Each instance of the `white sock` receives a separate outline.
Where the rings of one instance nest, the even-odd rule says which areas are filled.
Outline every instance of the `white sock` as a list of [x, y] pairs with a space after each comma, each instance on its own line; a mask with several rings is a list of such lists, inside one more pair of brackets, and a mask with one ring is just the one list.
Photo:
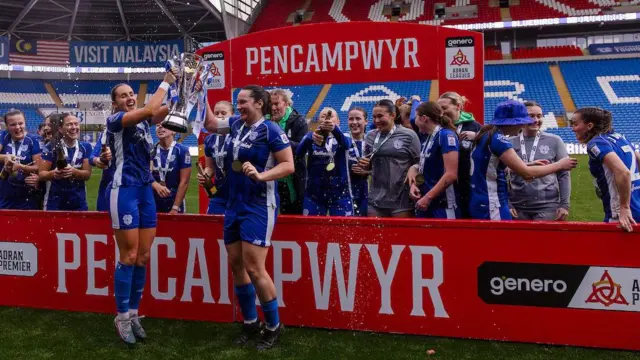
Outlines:
[[270, 331], [274, 331], [278, 328], [280, 324], [279, 323], [277, 324], [273, 327], [266, 326], [266, 329]]
[[118, 313], [117, 316], [118, 320], [128, 320], [129, 318], [129, 313]]
[[130, 309], [128, 314], [129, 314], [130, 317], [133, 317], [138, 316], [138, 309]]
[[248, 320], [244, 320], [244, 324], [252, 324], [257, 322], [258, 318], [254, 318], [256, 319]]

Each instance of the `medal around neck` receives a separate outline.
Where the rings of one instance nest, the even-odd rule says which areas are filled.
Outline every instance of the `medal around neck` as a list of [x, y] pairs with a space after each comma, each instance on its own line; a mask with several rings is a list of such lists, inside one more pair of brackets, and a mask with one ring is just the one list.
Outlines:
[[242, 162], [238, 160], [234, 160], [232, 164], [232, 170], [236, 172], [241, 172], [242, 170]]
[[335, 164], [334, 162], [330, 162], [326, 167], [326, 171], [331, 171], [335, 169]]

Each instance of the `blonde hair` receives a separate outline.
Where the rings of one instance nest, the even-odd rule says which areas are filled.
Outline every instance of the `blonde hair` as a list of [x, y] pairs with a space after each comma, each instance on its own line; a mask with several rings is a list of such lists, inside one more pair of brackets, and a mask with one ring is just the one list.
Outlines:
[[331, 110], [338, 120], [340, 120], [338, 112], [333, 108], [331, 107], [324, 107], [320, 112], [318, 118], [320, 118], [320, 115], [326, 110]]
[[288, 106], [292, 106], [293, 102], [291, 98], [287, 92], [283, 89], [274, 89], [269, 92], [271, 97], [275, 95], [281, 97]]
[[228, 101], [218, 101], [214, 106], [214, 110], [215, 108], [215, 106], [222, 105], [226, 106], [229, 108], [230, 112], [230, 114], [233, 114], [234, 112], [234, 108], [232, 103]]
[[460, 111], [463, 111], [464, 107], [467, 102], [469, 102], [467, 98], [463, 96], [456, 92], [450, 91], [451, 92], [446, 92], [441, 95], [439, 99], [449, 99], [454, 105], [458, 105], [460, 109]]

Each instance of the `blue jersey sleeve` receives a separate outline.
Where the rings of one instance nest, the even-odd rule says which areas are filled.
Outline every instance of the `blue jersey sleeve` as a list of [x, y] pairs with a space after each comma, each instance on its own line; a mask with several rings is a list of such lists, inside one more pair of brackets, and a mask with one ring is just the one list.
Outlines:
[[32, 138], [31, 136], [32, 144], [32, 156], [35, 155], [41, 154], [42, 153], [42, 149], [40, 148], [40, 144], [37, 136], [33, 136]]
[[189, 149], [188, 147], [181, 144], [180, 143], [179, 149], [180, 147], [180, 154], [177, 165], [180, 170], [191, 167], [191, 158], [190, 154]]
[[[91, 144], [87, 142], [83, 142], [80, 144], [80, 148], [81, 146], [83, 153], [82, 158], [83, 162], [85, 159], [90, 159], [92, 154], [92, 149], [93, 151]], [[96, 148], [100, 148], [101, 147], [97, 144]]]
[[459, 152], [459, 141], [458, 137], [456, 133], [450, 130], [444, 130], [440, 132], [439, 137], [440, 146], [442, 154], [445, 154], [454, 151]]
[[269, 148], [271, 152], [275, 153], [287, 148], [291, 146], [288, 138], [279, 126], [274, 123], [270, 121], [266, 122], [267, 126], [267, 132], [268, 130], [267, 136], [269, 144]]
[[596, 137], [590, 141], [587, 146], [588, 153], [590, 157], [597, 160], [598, 162], [603, 163], [605, 156], [610, 153], [615, 151], [614, 150], [610, 143], [606, 140], [600, 137]]
[[491, 137], [489, 147], [491, 152], [495, 154], [498, 158], [505, 152], [513, 147], [511, 143], [507, 137], [503, 134], [497, 132]]
[[102, 145], [101, 146], [102, 142], [103, 133], [100, 133], [97, 139], [96, 145], [91, 152], [89, 157], [89, 161], [92, 166], [94, 165], [94, 159], [99, 157], [101, 153]]
[[53, 162], [53, 153], [52, 149], [50, 145], [49, 145], [45, 147], [43, 152], [42, 153], [42, 160], [50, 162]]
[[119, 132], [123, 129], [122, 120], [125, 113], [126, 112], [119, 112], [117, 113], [112, 115], [107, 118], [107, 129], [111, 132], [115, 133]]
[[335, 137], [338, 144], [342, 147], [346, 149], [350, 149], [351, 148], [352, 140], [350, 137], [345, 136], [341, 129], [340, 130], [339, 126], [335, 126], [333, 131], [332, 132], [333, 136]]
[[204, 149], [205, 157], [213, 158], [213, 145], [215, 142], [216, 134], [211, 134], [206, 137], [204, 141]]
[[299, 144], [296, 150], [295, 156], [298, 157], [302, 158], [303, 157], [311, 150], [313, 141], [312, 140], [312, 133], [307, 133], [303, 138]]

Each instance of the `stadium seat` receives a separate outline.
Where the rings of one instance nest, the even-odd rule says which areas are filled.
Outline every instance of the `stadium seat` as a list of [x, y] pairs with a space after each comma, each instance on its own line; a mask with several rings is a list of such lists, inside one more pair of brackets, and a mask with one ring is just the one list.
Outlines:
[[44, 87], [44, 82], [40, 80], [10, 79], [0, 79], [0, 106], [9, 108], [13, 107], [22, 109], [26, 107], [45, 106], [55, 106], [53, 100]]

